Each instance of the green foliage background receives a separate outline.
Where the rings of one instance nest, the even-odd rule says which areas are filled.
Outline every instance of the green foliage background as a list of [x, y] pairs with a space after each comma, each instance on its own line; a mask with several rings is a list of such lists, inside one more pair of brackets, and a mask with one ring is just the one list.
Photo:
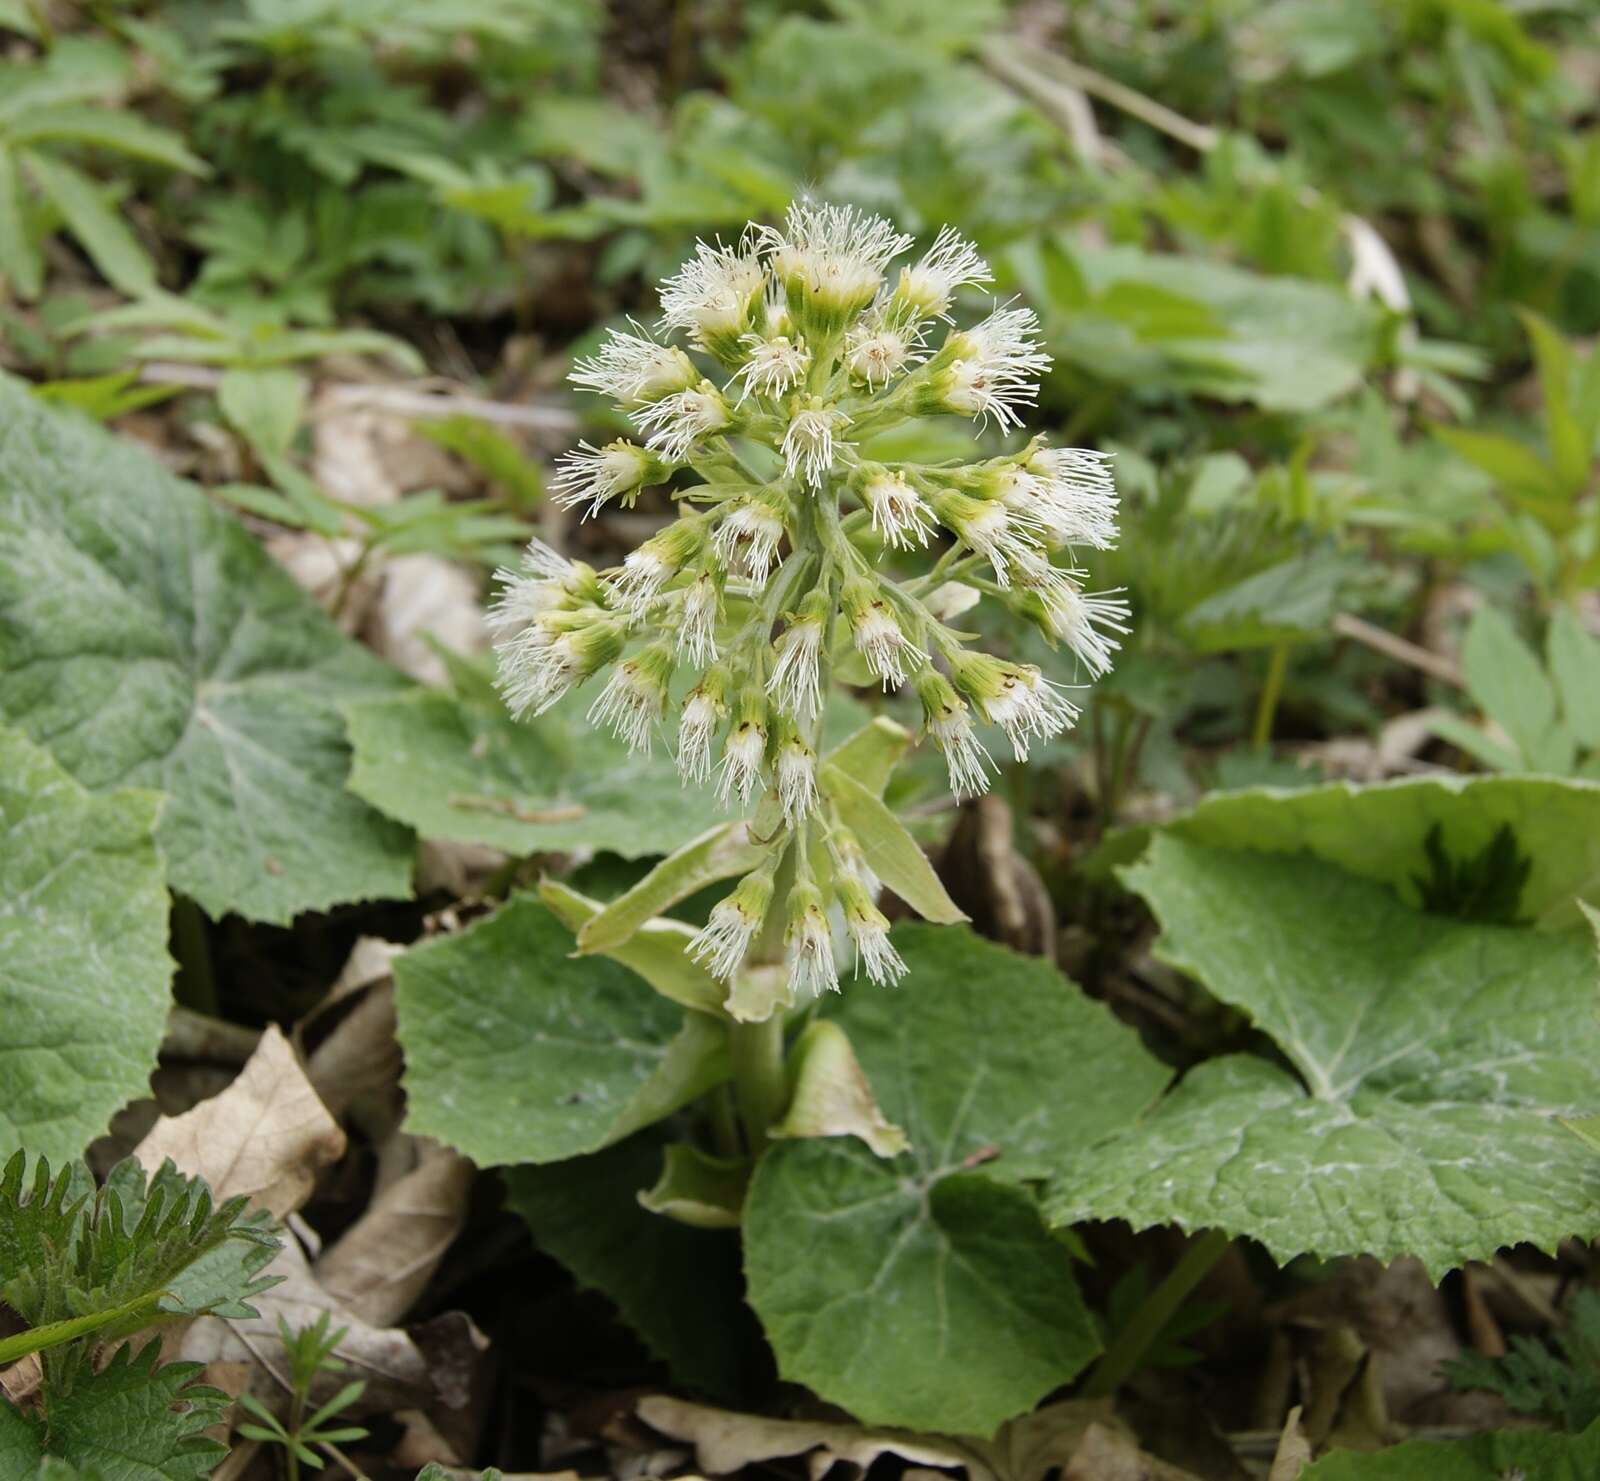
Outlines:
[[[1435, 1276], [1506, 1246], [1600, 1232], [1594, 1152], [1560, 1124], [1600, 1104], [1591, 908], [1600, 878], [1600, 114], [1600, 20], [1591, 4], [1324, 0], [749, 0], [0, 0], [0, 856], [0, 1149], [72, 1159], [148, 1081], [173, 993], [169, 901], [192, 995], [194, 934], [404, 901], [410, 937], [450, 893], [413, 900], [419, 842], [499, 849], [486, 918], [405, 953], [394, 974], [413, 1126], [506, 1173], [509, 1204], [580, 1281], [604, 1292], [685, 1385], [734, 1398], [753, 1309], [780, 1373], [868, 1422], [986, 1434], [1080, 1374], [1119, 1336], [1091, 1310], [1069, 1252], [1088, 1220], [1220, 1230], [1275, 1258], [1418, 1255]], [[348, 636], [348, 588], [414, 553], [446, 559], [478, 583], [549, 519], [543, 468], [551, 450], [613, 429], [604, 410], [556, 385], [607, 325], [654, 314], [653, 285], [701, 235], [731, 237], [806, 191], [883, 213], [923, 240], [951, 221], [1039, 315], [1053, 359], [1033, 427], [1115, 455], [1124, 540], [1087, 561], [1095, 585], [1127, 587], [1137, 630], [1076, 731], [1003, 778], [1023, 854], [1038, 866], [1050, 938], [1083, 942], [1071, 979], [955, 926], [899, 928], [913, 980], [826, 1006], [884, 1114], [911, 1142], [892, 1158], [850, 1135], [788, 1139], [690, 1197], [681, 1186], [730, 1072], [718, 989], [682, 952], [714, 886], [748, 861], [662, 761], [624, 757], [567, 708], [515, 727], [471, 655], [448, 656], [448, 685], [415, 685]], [[517, 417], [427, 417], [419, 427], [472, 487], [418, 490], [377, 509], [317, 481], [318, 393], [429, 375]], [[926, 917], [961, 917], [891, 812], [932, 847], [950, 835], [940, 780], [886, 728], [866, 733], [860, 804], [887, 881]], [[1319, 1459], [1313, 1476], [1579, 1474], [1595, 1432]], [[202, 1475], [209, 1391], [180, 1435], [162, 1417], [191, 1374], [136, 1359], [105, 1370], [154, 1459], [134, 1477]], [[53, 1430], [0, 1405], [0, 1453], [49, 1475], [113, 1475], [90, 1422], [65, 1405]], [[1097, 999], [1148, 973], [1150, 932], [1186, 1030], [1116, 1022]], [[281, 535], [343, 551], [345, 585], [325, 613], [262, 549]], [[964, 422], [906, 433], [929, 461], [998, 442]], [[1051, 667], [1038, 637], [996, 627], [988, 646]], [[902, 708], [863, 692], [830, 742]], [[738, 1223], [743, 1238], [644, 1212], [667, 1203]], [[1385, 763], [1384, 738], [1408, 725], [1423, 739]], [[244, 1012], [226, 980], [201, 1007]], [[705, 1303], [683, 1299], [692, 1270], [709, 1271]], [[571, 876], [535, 896], [538, 867]]]

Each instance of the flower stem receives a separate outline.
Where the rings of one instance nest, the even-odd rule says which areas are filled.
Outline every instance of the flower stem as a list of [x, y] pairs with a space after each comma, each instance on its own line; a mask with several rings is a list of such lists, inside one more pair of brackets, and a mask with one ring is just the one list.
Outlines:
[[1213, 1268], [1230, 1246], [1231, 1236], [1220, 1230], [1210, 1230], [1196, 1237], [1178, 1263], [1137, 1310], [1124, 1328], [1118, 1333], [1085, 1382], [1082, 1398], [1110, 1398], [1137, 1368], [1141, 1359], [1200, 1281]]
[[1259, 698], [1253, 727], [1252, 746], [1257, 753], [1265, 752], [1270, 744], [1277, 709], [1286, 672], [1289, 649], [1288, 641], [1280, 641], [1272, 646], [1267, 672]]
[[784, 1063], [783, 1016], [781, 1010], [762, 1022], [730, 1022], [728, 1026], [730, 1051], [736, 1099], [748, 1146], [752, 1155], [759, 1155], [766, 1147], [768, 1130], [784, 1111], [788, 1095], [788, 1089]]

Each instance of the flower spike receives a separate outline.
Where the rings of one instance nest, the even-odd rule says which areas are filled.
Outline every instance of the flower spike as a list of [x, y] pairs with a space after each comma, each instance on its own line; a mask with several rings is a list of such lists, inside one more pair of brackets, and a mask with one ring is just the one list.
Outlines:
[[[837, 989], [836, 947], [850, 949], [857, 973], [886, 988], [905, 975], [863, 847], [848, 831], [851, 746], [838, 748], [828, 714], [830, 683], [916, 695], [924, 740], [940, 750], [957, 800], [985, 793], [998, 768], [989, 747], [1000, 734], [1019, 763], [1076, 723], [1078, 689], [1108, 673], [1134, 621], [1124, 592], [1090, 589], [1083, 567], [1118, 541], [1118, 498], [1107, 454], [1014, 436], [1052, 363], [1034, 311], [1013, 300], [968, 318], [962, 300], [995, 278], [972, 241], [945, 225], [916, 250], [895, 224], [856, 206], [798, 199], [776, 225], [751, 224], [734, 242], [701, 241], [661, 287], [657, 325], [620, 324], [571, 369], [573, 384], [614, 401], [638, 438], [580, 444], [557, 460], [550, 502], [588, 517], [621, 504], [641, 523], [678, 509], [600, 572], [536, 539], [516, 568], [500, 571], [486, 622], [495, 644], [498, 688], [514, 716], [536, 717], [593, 679], [587, 717], [642, 753], [665, 726], [681, 784], [706, 787], [748, 818], [722, 835], [760, 862], [716, 904], [687, 949], [690, 960], [720, 979], [786, 972], [791, 997]], [[969, 608], [986, 601], [1027, 624], [1061, 657], [1050, 672], [978, 650]], [[906, 423], [919, 417], [963, 417], [987, 444], [983, 457], [919, 462]], [[737, 984], [726, 1006], [751, 999]]]

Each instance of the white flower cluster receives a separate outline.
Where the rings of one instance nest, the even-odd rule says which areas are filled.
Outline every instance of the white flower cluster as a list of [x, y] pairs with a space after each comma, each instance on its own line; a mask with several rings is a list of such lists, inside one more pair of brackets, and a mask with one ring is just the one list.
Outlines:
[[[536, 714], [603, 669], [610, 672], [589, 714], [637, 748], [649, 749], [680, 669], [695, 676], [678, 713], [676, 756], [684, 780], [713, 784], [724, 802], [770, 795], [775, 828], [769, 859], [715, 908], [695, 953], [718, 976], [731, 976], [764, 926], [784, 861], [786, 946], [795, 987], [837, 987], [828, 909], [836, 905], [861, 963], [875, 982], [903, 973], [859, 848], [835, 816], [817, 765], [830, 664], [851, 649], [885, 689], [912, 687], [959, 798], [985, 791], [993, 764], [977, 725], [998, 725], [1017, 759], [1074, 723], [1078, 712], [1064, 687], [1035, 668], [977, 652], [935, 612], [934, 592], [954, 580], [998, 600], [1070, 651], [1088, 678], [1107, 672], [1130, 611], [1117, 593], [1087, 593], [1069, 554], [1075, 547], [1110, 548], [1117, 536], [1117, 499], [1106, 457], [1092, 450], [1051, 448], [1036, 438], [1018, 451], [955, 467], [871, 458], [869, 440], [914, 416], [958, 415], [1014, 430], [1048, 365], [1032, 310], [1005, 303], [968, 329], [951, 323], [957, 291], [993, 280], [977, 250], [947, 226], [919, 259], [890, 272], [912, 242], [885, 220], [845, 207], [797, 201], [780, 228], [751, 226], [736, 245], [703, 244], [662, 289], [660, 331], [681, 331], [690, 348], [660, 342], [635, 322], [574, 368], [573, 382], [617, 400], [643, 439], [581, 446], [560, 461], [554, 497], [590, 513], [649, 487], [670, 486], [681, 517], [603, 574], [536, 543], [493, 609], [503, 695], [515, 714]], [[895, 579], [883, 566], [920, 550], [933, 557], [924, 571]]]

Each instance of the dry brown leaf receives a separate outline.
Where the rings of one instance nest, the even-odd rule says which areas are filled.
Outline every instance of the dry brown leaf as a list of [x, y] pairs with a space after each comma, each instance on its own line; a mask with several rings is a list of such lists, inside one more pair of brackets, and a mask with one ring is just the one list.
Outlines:
[[435, 554], [421, 553], [395, 557], [384, 564], [381, 594], [361, 633], [373, 650], [411, 677], [423, 683], [439, 685], [448, 681], [447, 667], [428, 642], [429, 637], [453, 652], [470, 655], [484, 650], [488, 640], [478, 579], [464, 568]]
[[[1094, 1427], [1126, 1440], [1126, 1429], [1115, 1418], [1109, 1401], [1064, 1401], [1009, 1422], [990, 1441], [926, 1435], [885, 1428], [873, 1429], [847, 1423], [775, 1420], [706, 1407], [662, 1396], [649, 1396], [639, 1402], [636, 1413], [651, 1427], [668, 1436], [694, 1444], [698, 1463], [711, 1475], [725, 1474], [774, 1458], [806, 1454], [809, 1474], [816, 1481], [838, 1463], [866, 1469], [880, 1456], [893, 1455], [916, 1466], [963, 1471], [971, 1481], [1040, 1481], [1069, 1462]], [[1166, 1481], [1184, 1474], [1155, 1471], [1151, 1481]]]
[[381, 443], [397, 434], [392, 424], [395, 419], [370, 410], [336, 406], [320, 393], [313, 409], [313, 443], [310, 472], [314, 481], [329, 495], [353, 506], [374, 507], [394, 503], [401, 495], [401, 488], [386, 466], [381, 453]]
[[868, 1429], [854, 1424], [779, 1420], [698, 1405], [656, 1394], [638, 1401], [637, 1414], [657, 1432], [694, 1444], [699, 1464], [712, 1475], [730, 1474], [750, 1464], [817, 1451], [809, 1463], [814, 1477], [840, 1461], [866, 1468], [882, 1455], [891, 1454], [908, 1461], [942, 1469], [966, 1468], [973, 1458], [939, 1438], [886, 1429]]
[[[372, 988], [311, 1054], [308, 1064], [308, 1078], [333, 1114], [341, 1117], [356, 1100], [392, 1101], [396, 1119], [399, 1111], [398, 1089], [403, 1060], [395, 1035], [396, 1021], [392, 985], [385, 980]], [[373, 1130], [362, 1121], [363, 1129]]]
[[29, 1353], [19, 1360], [0, 1370], [0, 1393], [14, 1405], [19, 1405], [37, 1391], [42, 1381], [42, 1363], [38, 1353]]
[[1140, 1450], [1136, 1442], [1109, 1425], [1095, 1422], [1089, 1425], [1062, 1475], [1062, 1481], [1199, 1481], [1192, 1472], [1173, 1466]]
[[402, 1329], [374, 1327], [349, 1313], [317, 1282], [298, 1242], [287, 1238], [281, 1252], [262, 1274], [282, 1278], [282, 1283], [251, 1300], [259, 1314], [254, 1318], [226, 1321], [206, 1316], [191, 1324], [170, 1356], [203, 1363], [244, 1362], [252, 1364], [251, 1392], [268, 1404], [280, 1401], [289, 1389], [289, 1370], [276, 1324], [281, 1316], [294, 1331], [313, 1324], [327, 1313], [333, 1328], [347, 1330], [334, 1352], [348, 1371], [323, 1375], [330, 1392], [315, 1391], [319, 1400], [330, 1396], [332, 1387], [361, 1378], [368, 1386], [357, 1407], [361, 1413], [388, 1412], [398, 1407], [415, 1407], [435, 1399], [438, 1392], [423, 1352]]
[[382, 1191], [365, 1212], [318, 1261], [314, 1272], [324, 1288], [352, 1314], [380, 1326], [399, 1320], [415, 1302], [465, 1221], [467, 1198], [475, 1174], [471, 1163], [450, 1149], [424, 1141], [422, 1162], [409, 1174]]
[[419, 898], [440, 892], [457, 899], [477, 896], [492, 877], [506, 865], [509, 856], [505, 852], [483, 845], [440, 840], [420, 840], [415, 870], [416, 892]]
[[406, 951], [407, 947], [378, 937], [364, 936], [358, 938], [332, 987], [302, 1023], [313, 1021], [331, 1007], [364, 990], [390, 978], [393, 961]]
[[286, 1038], [274, 1025], [265, 1031], [256, 1050], [226, 1090], [179, 1116], [161, 1118], [135, 1149], [135, 1158], [151, 1173], [170, 1157], [186, 1175], [203, 1177], [218, 1201], [242, 1194], [280, 1219], [301, 1206], [311, 1192], [318, 1171], [339, 1158], [345, 1150], [345, 1136], [322, 1103]]
[[352, 637], [359, 632], [374, 608], [381, 591], [381, 576], [370, 564], [357, 573], [355, 569], [363, 548], [358, 540], [343, 537], [331, 539], [311, 532], [286, 531], [273, 534], [263, 542], [267, 551], [323, 609], [333, 615], [341, 631]]
[[1297, 1481], [1304, 1467], [1311, 1462], [1312, 1448], [1300, 1424], [1301, 1407], [1296, 1405], [1288, 1413], [1267, 1481]]
[[1056, 960], [1055, 911], [1038, 871], [1014, 846], [1014, 820], [1011, 807], [1002, 797], [985, 796], [962, 805], [952, 834], [937, 863], [938, 872], [955, 902], [972, 917], [973, 929], [1024, 953]]

